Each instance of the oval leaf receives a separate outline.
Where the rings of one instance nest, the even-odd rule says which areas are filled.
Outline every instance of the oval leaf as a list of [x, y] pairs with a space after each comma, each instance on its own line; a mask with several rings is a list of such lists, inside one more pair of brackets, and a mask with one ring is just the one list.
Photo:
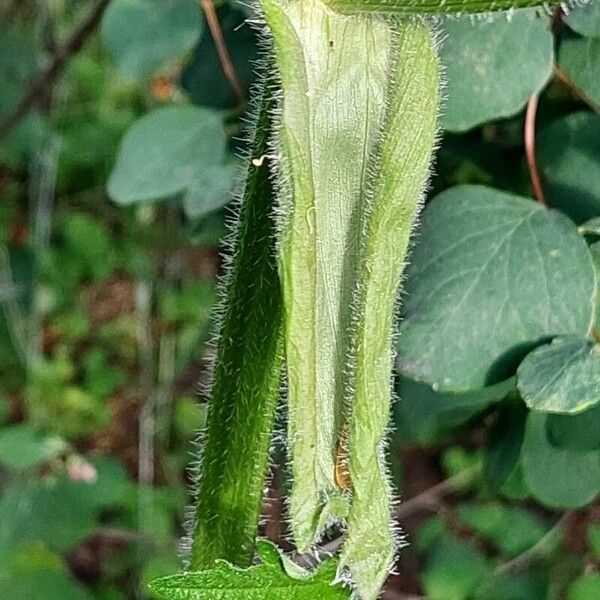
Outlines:
[[589, 103], [595, 106], [600, 106], [600, 38], [569, 37], [563, 40], [559, 48], [558, 57], [559, 66], [575, 86], [579, 90]]
[[516, 12], [510, 20], [504, 15], [498, 15], [491, 19], [474, 20], [468, 16], [444, 22], [442, 34], [446, 38], [441, 48], [441, 59], [446, 71], [447, 87], [447, 102], [442, 115], [442, 125], [449, 131], [464, 131], [490, 120], [512, 116], [522, 109], [532, 94], [543, 88], [551, 76], [553, 64], [553, 41], [547, 20], [536, 17], [535, 11], [526, 10]]
[[538, 157], [550, 206], [557, 207], [579, 223], [600, 215], [600, 116], [589, 112], [576, 112], [556, 121], [543, 131], [539, 138]]
[[573, 414], [581, 412], [600, 401], [600, 345], [586, 339], [558, 338], [551, 343], [537, 348], [527, 356], [519, 367], [517, 374], [518, 388], [524, 400], [530, 409], [546, 412], [565, 414]]
[[596, 405], [590, 409], [580, 414], [572, 416], [562, 415], [548, 415], [546, 423], [546, 432], [551, 445], [562, 448], [585, 451], [594, 450], [600, 450], [600, 405]]
[[200, 8], [197, 0], [112, 0], [104, 16], [101, 27], [101, 34], [104, 43], [113, 56], [119, 69], [124, 75], [134, 78], [144, 78], [165, 63], [174, 61], [194, 46], [202, 34], [203, 22]]
[[[206, 184], [206, 178], [212, 175], [218, 178], [223, 177], [225, 172], [221, 166], [224, 160], [226, 139], [223, 126], [217, 115], [211, 110], [188, 106], [160, 108], [137, 121], [126, 134], [121, 144], [116, 164], [108, 182], [108, 192], [112, 199], [120, 204], [127, 205], [135, 202], [160, 200], [182, 193], [187, 193], [186, 207], [193, 213], [197, 210], [206, 212], [207, 204], [213, 196], [215, 187]], [[200, 203], [204, 189], [208, 190], [208, 200]], [[222, 203], [229, 198], [220, 193], [216, 196]]]
[[600, 451], [582, 452], [554, 447], [550, 444], [546, 435], [546, 414], [533, 412], [528, 416], [522, 454], [522, 462], [525, 482], [531, 494], [538, 500], [551, 507], [558, 508], [576, 508], [584, 506], [592, 501], [600, 491]]
[[572, 334], [585, 337], [591, 328], [595, 312], [596, 280], [590, 252], [574, 225], [562, 215], [529, 200], [481, 186], [461, 186], [446, 191], [433, 200], [425, 210], [422, 227], [408, 272], [405, 318], [400, 330], [398, 367], [407, 376], [427, 383], [439, 391], [459, 393], [474, 391], [512, 376], [523, 357], [532, 349], [549, 338]]
[[597, 0], [590, 0], [586, 5], [574, 8], [563, 18], [571, 29], [587, 37], [600, 37], [600, 2]]

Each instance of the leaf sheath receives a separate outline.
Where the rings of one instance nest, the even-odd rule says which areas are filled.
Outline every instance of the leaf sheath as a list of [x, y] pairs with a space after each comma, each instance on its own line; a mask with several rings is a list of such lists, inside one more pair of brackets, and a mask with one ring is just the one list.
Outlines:
[[226, 286], [219, 342], [207, 426], [203, 442], [196, 503], [196, 521], [189, 568], [196, 570], [211, 568], [216, 559], [223, 559], [240, 566], [248, 566], [252, 560], [263, 495], [274, 416], [279, 396], [282, 359], [281, 344], [281, 296], [274, 251], [275, 242], [271, 182], [266, 158], [269, 130], [270, 93], [265, 90], [258, 118], [252, 155], [256, 160], [250, 164], [242, 200], [231, 266]]

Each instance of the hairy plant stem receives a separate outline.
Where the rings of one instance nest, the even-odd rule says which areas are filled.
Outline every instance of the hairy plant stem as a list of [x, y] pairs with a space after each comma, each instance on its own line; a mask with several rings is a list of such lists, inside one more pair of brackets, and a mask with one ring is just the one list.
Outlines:
[[215, 559], [224, 559], [240, 566], [250, 565], [253, 557], [260, 514], [274, 418], [279, 396], [282, 359], [281, 342], [281, 297], [274, 250], [273, 197], [267, 154], [271, 97], [265, 85], [255, 135], [240, 212], [229, 275], [226, 286], [216, 363], [206, 430], [202, 446], [196, 505], [196, 519], [189, 567], [195, 571], [213, 567]]
[[[276, 128], [279, 155], [280, 269], [283, 287], [285, 350], [288, 379], [288, 434], [293, 481], [290, 500], [290, 519], [297, 548], [305, 553], [319, 538], [331, 520], [347, 520], [348, 532], [340, 566], [348, 568], [362, 598], [375, 599], [388, 573], [396, 547], [390, 519], [391, 491], [387, 476], [385, 446], [391, 403], [392, 340], [396, 300], [410, 236], [415, 222], [435, 142], [438, 105], [439, 68], [429, 29], [417, 20], [391, 20], [373, 14], [346, 16], [331, 10], [321, 0], [261, 0], [270, 27], [282, 91], [281, 109]], [[347, 477], [339, 465], [347, 465]]]
[[546, 0], [322, 0], [334, 9], [344, 13], [353, 14], [363, 14], [367, 12], [407, 16], [409, 15], [444, 14], [467, 14], [506, 10], [556, 4], [558, 3]]

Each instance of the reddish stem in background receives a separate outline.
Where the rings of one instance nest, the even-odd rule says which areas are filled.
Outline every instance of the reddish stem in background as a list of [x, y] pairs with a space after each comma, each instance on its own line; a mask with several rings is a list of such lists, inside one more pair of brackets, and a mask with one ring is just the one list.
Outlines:
[[242, 87], [236, 72], [227, 47], [214, 5], [212, 0], [200, 0], [200, 4], [205, 15], [217, 52], [223, 73], [229, 82], [238, 100], [242, 101], [244, 96]]
[[547, 205], [546, 200], [539, 172], [536, 155], [536, 119], [538, 103], [539, 98], [537, 94], [533, 94], [528, 102], [525, 121], [524, 136], [525, 149], [532, 187], [535, 198], [540, 204]]

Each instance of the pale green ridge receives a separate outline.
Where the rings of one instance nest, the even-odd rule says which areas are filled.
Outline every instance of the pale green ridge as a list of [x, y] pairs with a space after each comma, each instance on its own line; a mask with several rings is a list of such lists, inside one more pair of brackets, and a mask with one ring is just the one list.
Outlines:
[[333, 507], [339, 504], [340, 494], [334, 479], [336, 447], [341, 426], [343, 397], [343, 373], [346, 367], [345, 343], [350, 325], [350, 309], [358, 261], [360, 229], [357, 224], [363, 209], [369, 157], [375, 147], [383, 117], [391, 46], [390, 30], [384, 21], [372, 16], [350, 18], [336, 14], [317, 0], [262, 0], [264, 13], [271, 30], [282, 91], [281, 110], [277, 143], [281, 156], [281, 214], [280, 269], [284, 300], [285, 351], [287, 363], [289, 415], [289, 440], [293, 481], [290, 502], [290, 515], [293, 534], [298, 548], [304, 552], [314, 543], [330, 516], [342, 516]]
[[416, 21], [403, 21], [393, 25], [395, 53], [381, 144], [371, 175], [371, 192], [362, 237], [364, 244], [362, 264], [355, 304], [354, 372], [349, 383], [351, 407], [349, 449], [349, 468], [353, 491], [348, 522], [348, 535], [342, 551], [341, 565], [349, 568], [360, 595], [365, 600], [375, 599], [389, 573], [395, 550], [395, 542], [390, 521], [390, 486], [386, 470], [385, 452], [391, 402], [392, 341], [396, 300], [411, 234], [421, 202], [436, 137], [439, 91], [439, 66], [431, 35], [426, 26]]
[[555, 1], [539, 0], [322, 0], [327, 4], [340, 12], [352, 14], [370, 12], [376, 12], [384, 14], [409, 15], [440, 14], [454, 14], [479, 13], [559, 4]]

